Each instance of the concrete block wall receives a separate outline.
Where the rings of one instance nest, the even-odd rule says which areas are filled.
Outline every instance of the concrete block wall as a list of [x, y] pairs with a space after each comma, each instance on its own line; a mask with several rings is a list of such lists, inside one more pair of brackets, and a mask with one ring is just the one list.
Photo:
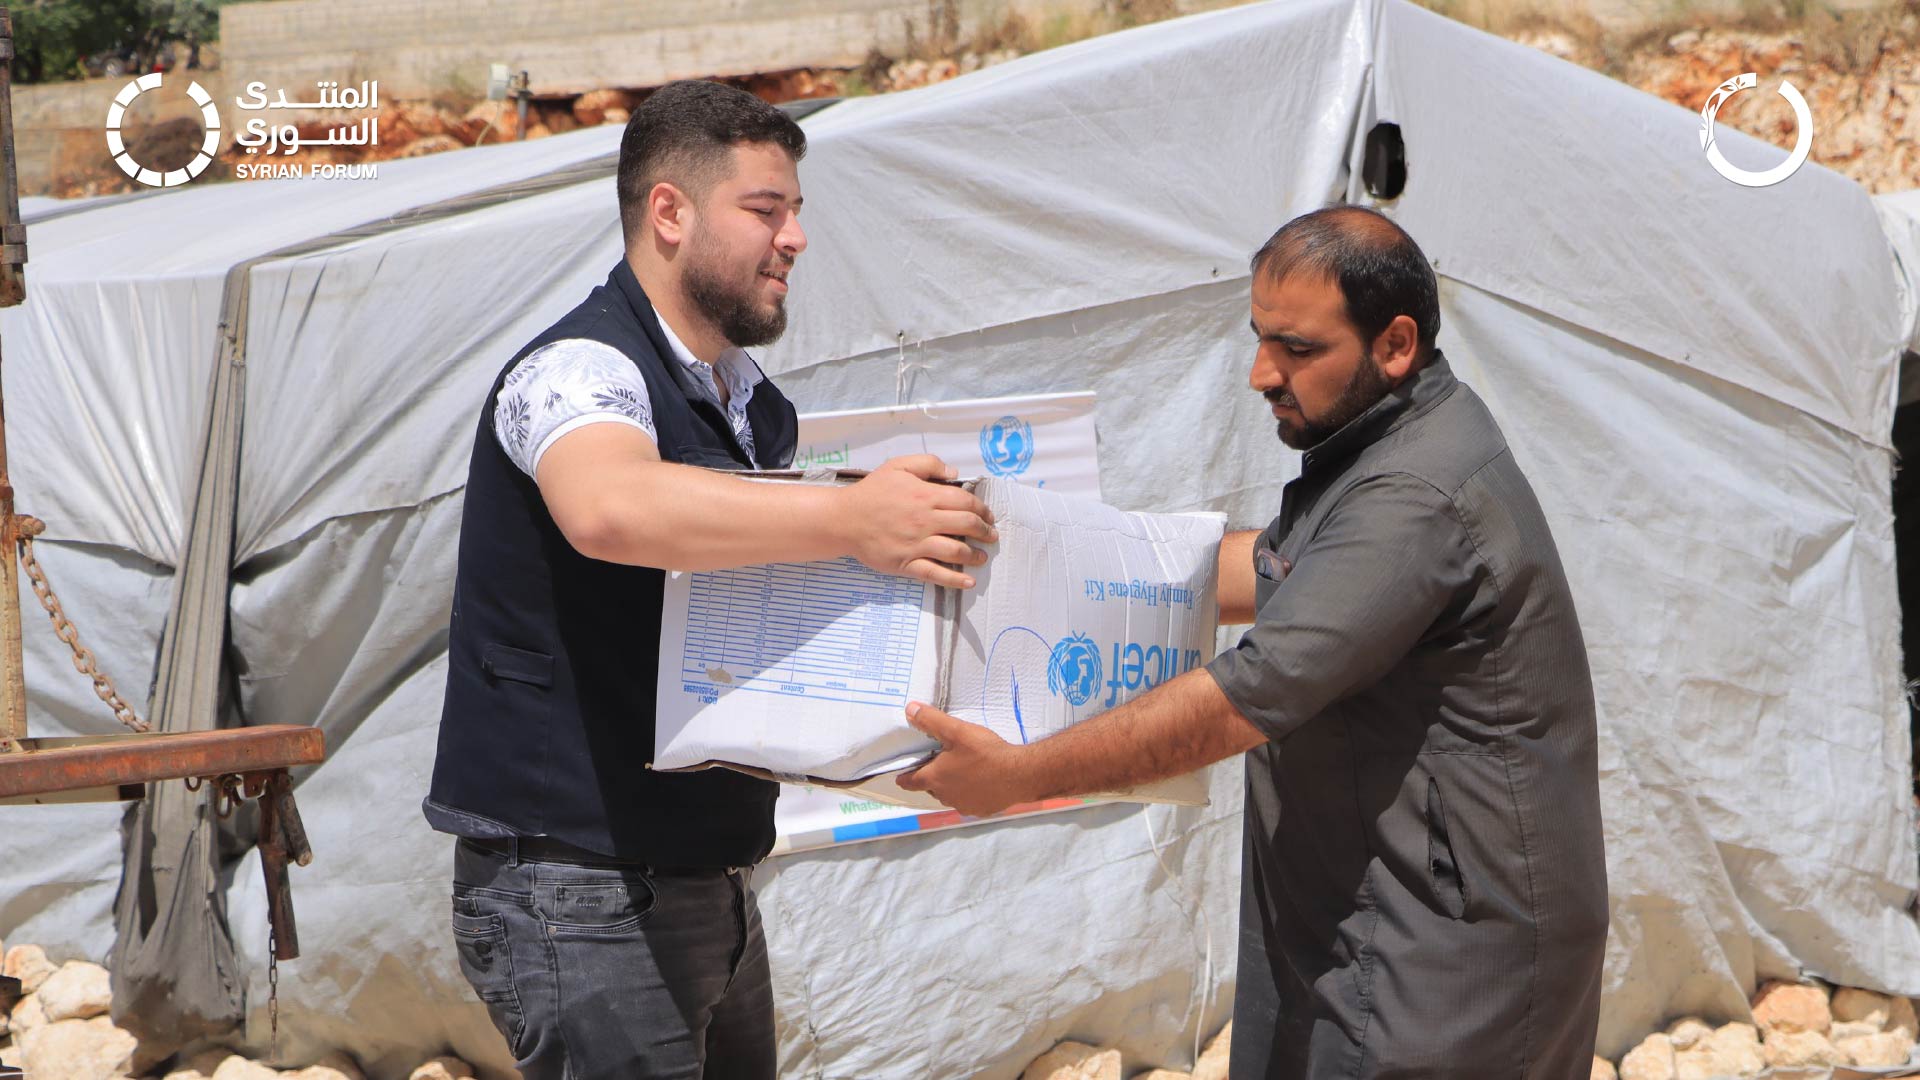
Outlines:
[[[1006, 14], [1006, 0], [615, 0], [274, 0], [222, 8], [222, 67], [237, 87], [255, 78], [273, 85], [309, 83], [317, 78], [379, 79], [383, 93], [422, 97], [445, 89], [480, 93], [493, 61], [528, 71], [535, 94], [567, 94], [603, 86], [646, 87], [685, 77], [743, 75], [804, 67], [857, 67], [875, 48], [897, 56], [915, 36], [925, 39], [936, 22], [956, 21], [963, 40]], [[1023, 0], [1016, 6], [1028, 18], [1096, 11], [1105, 0]]]

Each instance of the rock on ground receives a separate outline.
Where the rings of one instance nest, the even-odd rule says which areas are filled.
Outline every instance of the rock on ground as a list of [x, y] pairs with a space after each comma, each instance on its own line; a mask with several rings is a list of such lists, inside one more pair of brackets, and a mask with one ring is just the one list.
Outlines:
[[449, 1055], [437, 1057], [419, 1066], [410, 1073], [409, 1080], [472, 1080], [475, 1074], [471, 1066], [463, 1060]]
[[164, 1074], [162, 1080], [210, 1080], [227, 1058], [235, 1056], [230, 1049], [222, 1047], [209, 1047], [187, 1054], [183, 1054], [170, 1071]]
[[1228, 1068], [1231, 1050], [1232, 1024], [1230, 1020], [1204, 1049], [1192, 1072], [1192, 1080], [1228, 1080]]
[[1763, 985], [1755, 996], [1752, 1005], [1755, 1024], [1764, 1032], [1782, 1031], [1793, 1032], [1809, 1031], [1824, 1034], [1833, 1020], [1826, 993], [1817, 986], [1772, 981]]
[[313, 1064], [298, 1070], [285, 1072], [279, 1075], [286, 1080], [365, 1080], [364, 1074], [350, 1056], [338, 1051], [329, 1053]]
[[224, 1060], [211, 1076], [210, 1080], [280, 1080], [279, 1071], [236, 1055], [231, 1055]]
[[1675, 1052], [1675, 1067], [1677, 1080], [1719, 1080], [1724, 1077], [1740, 1077], [1755, 1076], [1765, 1069], [1766, 1063], [1758, 1033], [1752, 1025], [1741, 1023], [1728, 1023], [1714, 1030], [1711, 1034], [1687, 1049]]
[[1830, 1067], [1849, 1063], [1847, 1057], [1825, 1036], [1815, 1032], [1796, 1032], [1774, 1031], [1766, 1035], [1764, 1047], [1766, 1060], [1769, 1065], [1777, 1067], [1820, 1066]]
[[1666, 1031], [1674, 1049], [1677, 1051], [1691, 1048], [1712, 1036], [1715, 1028], [1696, 1017], [1684, 1017], [1671, 1024]]
[[16, 945], [5, 954], [4, 965], [0, 967], [0, 974], [19, 979], [24, 993], [31, 994], [37, 991], [42, 983], [58, 969], [50, 962], [42, 948], [36, 945]]
[[1618, 1074], [1613, 1064], [1606, 1059], [1596, 1056], [1592, 1060], [1590, 1075], [1590, 1080], [1618, 1080]]
[[1903, 1033], [1910, 1041], [1920, 1038], [1920, 1015], [1916, 1015], [1916, 1008], [1913, 1000], [1900, 996], [1896, 996], [1891, 999], [1890, 1014], [1884, 1030]]
[[30, 994], [15, 1004], [10, 1015], [9, 1024], [17, 1042], [28, 1032], [45, 1024], [47, 1019], [38, 996]]
[[1655, 1033], [1648, 1036], [1623, 1057], [1618, 1070], [1619, 1080], [1677, 1080], [1677, 1066], [1676, 1057], [1670, 1037], [1663, 1033]]
[[466, 145], [453, 136], [441, 134], [423, 136], [408, 143], [396, 156], [399, 160], [462, 148]]
[[1022, 1080], [1122, 1080], [1122, 1057], [1117, 1049], [1102, 1050], [1077, 1042], [1067, 1041], [1059, 1044], [1029, 1065], [1022, 1075]]
[[104, 966], [84, 961], [72, 961], [62, 966], [45, 980], [36, 993], [47, 1019], [54, 1022], [69, 1019], [84, 1019], [107, 1014], [111, 1004], [110, 974]]
[[1915, 1041], [1900, 1032], [1882, 1032], [1875, 1034], [1850, 1038], [1842, 1041], [1837, 1048], [1847, 1056], [1849, 1064], [1864, 1067], [1882, 1067], [1905, 1064], [1910, 1059]]
[[1887, 996], [1859, 988], [1843, 987], [1835, 990], [1830, 1006], [1833, 1020], [1839, 1022], [1863, 1022], [1871, 1024], [1876, 1030], [1886, 1030], [1892, 1000]]
[[578, 124], [592, 126], [605, 122], [609, 119], [608, 112], [618, 110], [622, 115], [622, 121], [638, 103], [640, 97], [630, 92], [617, 89], [598, 89], [584, 93], [573, 101], [572, 112]]
[[1831, 1026], [1828, 1032], [1828, 1038], [1836, 1044], [1844, 1039], [1876, 1034], [1881, 1030], [1876, 1024], [1862, 1021], [1848, 1021], [1836, 1020]]
[[486, 142], [514, 141], [518, 131], [518, 116], [517, 103], [489, 100], [480, 102], [469, 109], [463, 118], [475, 131], [474, 139], [491, 125], [491, 133], [486, 136]]
[[22, 1046], [25, 1068], [30, 1076], [57, 1078], [61, 1080], [112, 1080], [132, 1073], [134, 1055], [138, 1044], [135, 1035], [114, 1026], [109, 1018], [103, 1016], [86, 1019], [71, 1019], [47, 1023], [28, 1032], [24, 1037]]

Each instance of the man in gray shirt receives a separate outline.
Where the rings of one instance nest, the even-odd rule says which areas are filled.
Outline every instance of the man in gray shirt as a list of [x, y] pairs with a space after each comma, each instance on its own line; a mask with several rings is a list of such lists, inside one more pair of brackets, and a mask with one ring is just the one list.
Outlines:
[[1249, 384], [1269, 400], [1282, 442], [1306, 454], [1267, 530], [1229, 535], [1221, 553], [1221, 619], [1255, 624], [1235, 649], [1143, 696], [1052, 738], [1020, 747], [916, 702], [910, 720], [943, 744], [938, 756], [900, 781], [973, 815], [1015, 803], [1125, 787], [1174, 775], [1247, 750], [1241, 934], [1231, 1073], [1235, 1080], [1353, 1078], [1586, 1080], [1592, 1061], [1608, 915], [1591, 678], [1569, 588], [1541, 508], [1481, 398], [1454, 377], [1433, 339], [1440, 319], [1435, 278], [1419, 246], [1390, 219], [1363, 207], [1336, 207], [1295, 218], [1254, 256], [1251, 324], [1259, 341]]

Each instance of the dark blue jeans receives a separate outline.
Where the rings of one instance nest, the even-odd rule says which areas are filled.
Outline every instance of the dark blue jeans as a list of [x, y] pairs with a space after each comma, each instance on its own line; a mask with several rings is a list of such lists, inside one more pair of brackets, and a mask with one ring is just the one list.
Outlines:
[[518, 860], [463, 841], [456, 846], [452, 924], [463, 972], [501, 1031], [525, 1080], [772, 1080], [777, 1066], [767, 945], [751, 885], [751, 869], [659, 872], [638, 866], [616, 867]]

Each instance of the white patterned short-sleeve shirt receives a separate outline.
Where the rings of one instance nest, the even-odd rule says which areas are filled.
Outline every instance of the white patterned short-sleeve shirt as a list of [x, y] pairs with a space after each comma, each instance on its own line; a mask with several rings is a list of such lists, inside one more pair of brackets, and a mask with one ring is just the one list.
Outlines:
[[[564, 435], [592, 423], [623, 423], [640, 429], [657, 442], [649, 391], [636, 365], [617, 348], [591, 339], [563, 339], [539, 348], [522, 359], [507, 375], [495, 403], [493, 426], [497, 440], [517, 467], [534, 477], [543, 454]], [[757, 460], [747, 409], [760, 373], [743, 349], [729, 348], [714, 366], [697, 360], [662, 320], [661, 324], [676, 359], [695, 373], [703, 391], [717, 404], [716, 372], [728, 382], [728, 402], [725, 410], [731, 429], [752, 462]]]

